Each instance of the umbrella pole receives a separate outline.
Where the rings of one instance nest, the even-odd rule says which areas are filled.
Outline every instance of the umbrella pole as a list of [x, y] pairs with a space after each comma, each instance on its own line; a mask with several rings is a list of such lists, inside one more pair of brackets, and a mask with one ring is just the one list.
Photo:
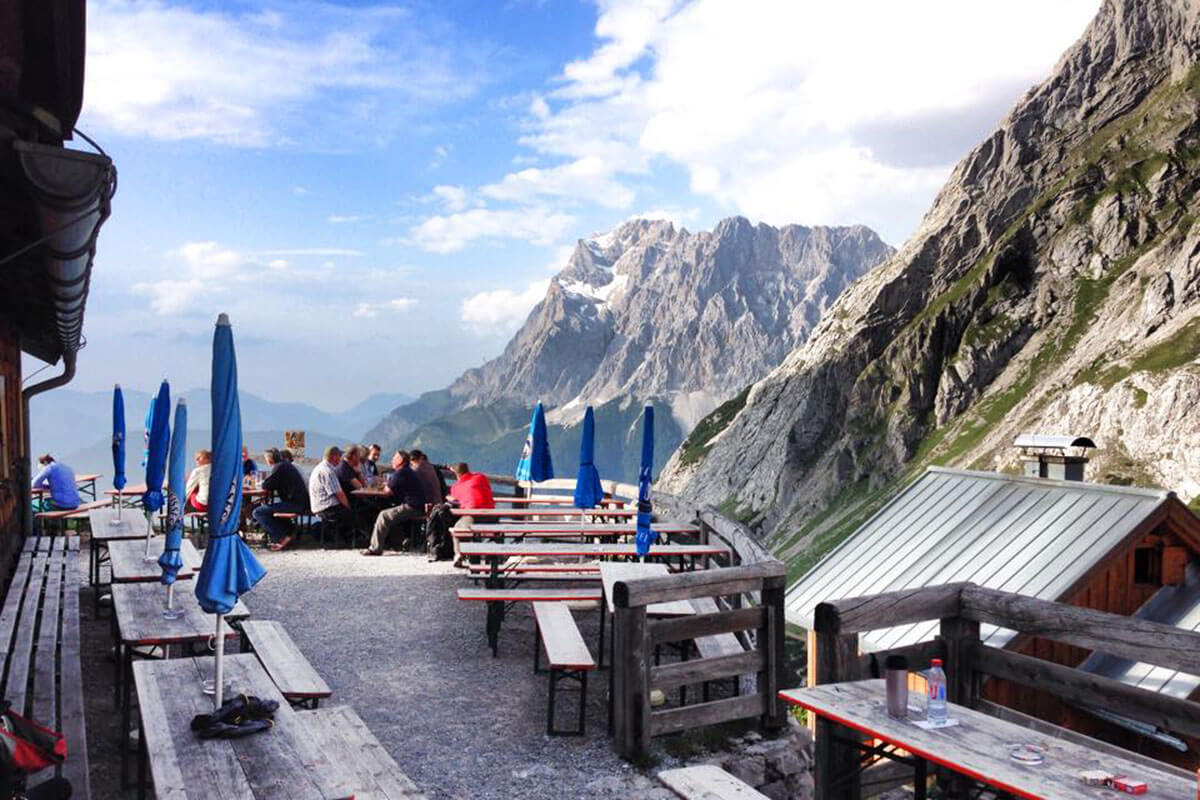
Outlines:
[[225, 643], [225, 638], [223, 634], [223, 614], [218, 614], [216, 626], [215, 659], [214, 682], [214, 710], [219, 710], [223, 703], [223, 662]]
[[121, 511], [123, 503], [122, 500], [122, 489], [117, 489], [117, 510], [116, 518], [119, 522], [121, 519]]
[[153, 512], [148, 511], [146, 512], [147, 528], [145, 546], [144, 561], [151, 561], [150, 551], [151, 547], [151, 539], [153, 531]]

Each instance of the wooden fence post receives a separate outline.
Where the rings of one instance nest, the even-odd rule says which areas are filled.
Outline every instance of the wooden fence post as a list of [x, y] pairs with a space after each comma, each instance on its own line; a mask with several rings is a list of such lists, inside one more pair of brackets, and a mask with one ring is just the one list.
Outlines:
[[[863, 738], [850, 729], [819, 716], [816, 726], [815, 749], [815, 797], [819, 800], [859, 800], [861, 793], [859, 748], [854, 744]], [[816, 685], [858, 680], [858, 637], [857, 633], [841, 634], [838, 612], [835, 607], [823, 603], [817, 607], [814, 619], [816, 675], [812, 676]]]
[[945, 669], [947, 676], [947, 701], [972, 708], [976, 707], [980, 696], [981, 682], [974, 664], [973, 654], [980, 641], [980, 626], [978, 622], [959, 617], [941, 618], [940, 625], [940, 634], [945, 646]]
[[614, 734], [617, 751], [624, 759], [645, 759], [649, 754], [650, 730], [649, 664], [645, 606], [623, 607], [617, 605], [614, 610], [614, 663], [610, 666], [614, 671]]
[[766, 609], [766, 626], [759, 631], [757, 647], [764, 652], [765, 660], [764, 670], [758, 675], [758, 691], [764, 695], [765, 710], [761, 723], [766, 730], [779, 730], [787, 725], [787, 713], [784, 702], [778, 697], [785, 669], [785, 611], [786, 577], [764, 579], [760, 597], [762, 606]]

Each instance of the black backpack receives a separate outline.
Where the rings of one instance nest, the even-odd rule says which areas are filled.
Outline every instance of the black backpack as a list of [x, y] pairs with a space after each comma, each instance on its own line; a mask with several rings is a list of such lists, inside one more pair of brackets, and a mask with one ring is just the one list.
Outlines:
[[455, 522], [450, 505], [444, 503], [436, 506], [431, 510], [426, 523], [426, 539], [427, 553], [429, 561], [447, 560], [453, 558], [453, 541], [451, 530]]

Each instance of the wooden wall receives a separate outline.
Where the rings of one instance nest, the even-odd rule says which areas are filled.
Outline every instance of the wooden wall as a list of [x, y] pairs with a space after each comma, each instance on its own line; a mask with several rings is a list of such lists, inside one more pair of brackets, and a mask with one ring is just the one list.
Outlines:
[[16, 332], [7, 319], [0, 318], [0, 586], [6, 585], [15, 555], [19, 551], [21, 542], [20, 518], [18, 513], [20, 464], [24, 456], [22, 440], [21, 367], [19, 343]]
[[[1200, 743], [1191, 743], [1192, 753], [1184, 754], [1086, 713], [1047, 693], [992, 678], [985, 683], [982, 694], [985, 698], [1034, 716], [1192, 770], [1200, 768]], [[1159, 584], [1139, 583], [1135, 580], [1135, 551], [1142, 547], [1188, 547], [1170, 532], [1168, 522], [1159, 526], [1123, 554], [1113, 554], [1103, 571], [1073, 596], [1063, 601], [1074, 605], [1128, 616], [1133, 614], [1161, 588]], [[1020, 653], [1076, 668], [1091, 653], [1087, 650], [1033, 637], [1019, 648]], [[1193, 559], [1200, 555], [1189, 547]]]

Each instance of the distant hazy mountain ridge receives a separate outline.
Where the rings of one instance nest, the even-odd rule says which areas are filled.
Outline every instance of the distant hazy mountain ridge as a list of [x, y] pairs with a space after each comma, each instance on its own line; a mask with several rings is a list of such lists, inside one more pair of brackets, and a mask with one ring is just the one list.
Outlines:
[[[664, 221], [633, 220], [608, 233], [581, 240], [536, 307], [499, 357], [468, 371], [447, 388], [392, 411], [369, 435], [393, 443], [430, 441], [488, 463], [488, 437], [507, 448], [508, 418], [527, 422], [528, 410], [538, 399], [553, 408], [549, 420], [561, 429], [576, 424], [587, 404], [612, 410], [610, 440], [601, 446], [615, 470], [624, 460], [625, 435], [646, 401], [660, 406], [661, 448], [664, 459], [699, 418], [765, 374], [810, 333], [824, 311], [849, 284], [891, 254], [891, 249], [866, 227], [774, 227], [737, 217], [722, 221], [710, 232], [691, 233]], [[478, 411], [500, 412], [482, 436]], [[516, 452], [504, 454], [503, 464], [516, 459]]]
[[1193, 497], [1200, 488], [1200, 257], [1200, 199], [1200, 5], [1182, 0], [1108, 0], [1078, 43], [1069, 50], [1046, 81], [1028, 92], [993, 133], [960, 162], [915, 234], [895, 256], [850, 288], [801, 345], [776, 370], [700, 427], [705, 436], [677, 454], [660, 483], [666, 489], [722, 503], [774, 534], [777, 551], [806, 558], [834, 542], [925, 464], [938, 462], [989, 469], [1013, 466], [1012, 436], [1024, 431], [1092, 434], [1102, 447], [1089, 476], [1114, 482], [1157, 483]]

